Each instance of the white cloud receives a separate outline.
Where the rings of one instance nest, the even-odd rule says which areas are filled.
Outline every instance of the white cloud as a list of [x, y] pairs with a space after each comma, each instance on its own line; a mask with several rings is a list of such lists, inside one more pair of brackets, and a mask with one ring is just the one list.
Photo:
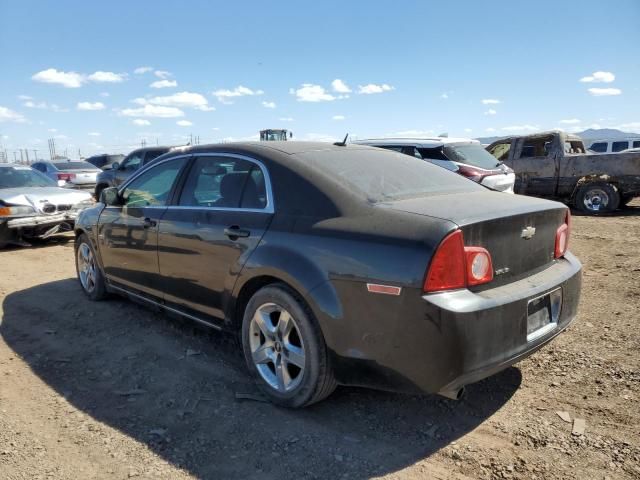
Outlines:
[[338, 121], [342, 121], [346, 119], [347, 118], [343, 115], [334, 115], [332, 118], [332, 120]]
[[446, 93], [442, 93], [440, 96], [441, 99], [445, 99], [445, 100], [449, 98], [449, 97], [448, 93], [444, 92]]
[[44, 102], [37, 102], [37, 103], [32, 100], [25, 101], [22, 105], [28, 108], [43, 109], [47, 109], [48, 105]]
[[503, 127], [500, 129], [507, 132], [531, 132], [540, 130], [540, 127], [538, 126], [526, 124], [524, 125], [519, 125]]
[[178, 108], [156, 105], [147, 104], [140, 108], [136, 108], [124, 109], [119, 112], [121, 116], [140, 117], [167, 118], [184, 117], [184, 112]]
[[592, 96], [613, 96], [620, 95], [623, 91], [617, 88], [589, 88], [588, 91]]
[[564, 119], [559, 121], [559, 123], [563, 124], [572, 125], [576, 124], [580, 124], [581, 122], [580, 120], [576, 118], [571, 118], [573, 119]]
[[221, 129], [218, 127], [212, 127], [211, 129], [214, 131], [218, 131]]
[[491, 133], [495, 132], [497, 130], [494, 128], [490, 127], [485, 129], [486, 132]]
[[147, 126], [151, 124], [152, 123], [147, 120], [143, 119], [135, 119], [131, 122], [135, 125], [140, 126]]
[[177, 87], [177, 81], [173, 80], [160, 80], [152, 82], [149, 86], [152, 88], [156, 88], [157, 89], [162, 88], [166, 88]]
[[91, 81], [101, 83], [120, 83], [127, 79], [127, 73], [122, 73], [118, 74], [113, 72], [105, 71], [97, 71], [87, 77]]
[[604, 71], [597, 71], [592, 74], [593, 75], [582, 77], [579, 82], [588, 83], [610, 83], [615, 80], [615, 76], [613, 73]]
[[0, 106], [0, 122], [9, 122], [22, 123], [27, 122], [23, 115], [8, 108]]
[[78, 110], [89, 111], [94, 111], [101, 110], [105, 109], [105, 105], [101, 102], [93, 102], [95, 103], [87, 102], [80, 102], [76, 105]]
[[97, 137], [101, 136], [101, 133], [99, 132], [89, 132], [88, 135], [93, 137]]
[[175, 123], [179, 126], [183, 126], [184, 127], [191, 126], [194, 124], [190, 121], [186, 120], [180, 120]]
[[387, 84], [380, 84], [382, 85], [374, 84], [369, 84], [365, 85], [358, 85], [358, 94], [375, 94], [390, 91], [396, 88], [392, 86]]
[[473, 130], [470, 128], [465, 128], [464, 131], [466, 133], [471, 133]]
[[51, 133], [53, 133], [57, 132], [57, 129], [56, 128], [50, 128], [47, 130]]
[[340, 93], [349, 93], [352, 91], [351, 89], [343, 80], [339, 79], [334, 79], [331, 84], [334, 91]]
[[304, 102], [314, 102], [333, 101], [339, 98], [327, 92], [323, 86], [311, 84], [303, 84], [299, 89], [290, 89], [290, 93], [296, 96], [297, 101]]
[[265, 108], [269, 108], [272, 109], [276, 108], [276, 103], [272, 101], [266, 102], [268, 101], [263, 101], [262, 104]]
[[481, 100], [482, 104], [487, 105], [500, 104], [501, 102], [500, 100], [496, 99], [483, 99]]
[[294, 120], [294, 118], [290, 117], [280, 117], [279, 120], [285, 122], [293, 122]]
[[101, 97], [105, 97], [105, 98], [110, 96], [111, 95], [107, 92], [102, 92], [99, 94]]
[[51, 68], [38, 72], [32, 76], [32, 80], [44, 83], [58, 84], [68, 88], [79, 88], [86, 80], [83, 75], [75, 72], [69, 72], [59, 71], [53, 68]]
[[220, 89], [213, 92], [212, 93], [220, 102], [228, 104], [232, 103], [229, 99], [237, 97], [261, 95], [265, 92], [262, 90], [253, 90], [249, 88], [240, 85], [231, 90], [227, 89]]
[[24, 101], [33, 100], [33, 97], [26, 95], [19, 95], [18, 98], [19, 99]]
[[208, 101], [203, 95], [192, 92], [183, 91], [167, 96], [159, 96], [148, 98], [144, 98], [140, 97], [133, 100], [133, 102], [142, 105], [155, 105], [177, 107], [192, 108], [204, 111], [210, 111], [215, 110], [215, 107], [209, 106]]
[[172, 74], [172, 73], [168, 71], [160, 70], [156, 70], [154, 73], [154, 75], [158, 77], [158, 78], [165, 79], [173, 75]]
[[55, 112], [69, 112], [69, 110], [70, 109], [61, 107], [56, 104], [51, 104], [50, 107], [51, 110]]
[[431, 137], [436, 133], [432, 130], [422, 130], [412, 129], [408, 130], [398, 131], [391, 134], [391, 136], [408, 137]]
[[491, 108], [484, 112], [484, 115], [496, 115], [497, 113], [497, 111]]
[[153, 70], [153, 67], [145, 66], [141, 66], [143, 67], [139, 67], [134, 70], [134, 74], [136, 74], [140, 75], [146, 73], [147, 73]]

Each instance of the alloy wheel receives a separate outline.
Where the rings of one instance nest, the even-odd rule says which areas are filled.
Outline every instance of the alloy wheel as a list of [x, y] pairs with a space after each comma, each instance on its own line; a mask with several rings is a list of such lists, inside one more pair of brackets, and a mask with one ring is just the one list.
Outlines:
[[78, 272], [81, 284], [84, 290], [88, 293], [92, 293], [96, 286], [96, 267], [94, 255], [89, 245], [85, 243], [81, 243], [77, 252], [77, 258]]
[[294, 318], [286, 309], [274, 303], [266, 303], [257, 308], [251, 320], [249, 331], [249, 340], [252, 359], [257, 370], [264, 381], [272, 388], [280, 393], [287, 393], [299, 386], [303, 379], [305, 368], [305, 350], [299, 328]]

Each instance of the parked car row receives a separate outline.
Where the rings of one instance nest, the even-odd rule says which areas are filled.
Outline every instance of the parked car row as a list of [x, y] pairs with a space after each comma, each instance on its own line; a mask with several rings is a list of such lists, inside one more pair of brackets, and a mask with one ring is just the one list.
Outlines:
[[[208, 145], [172, 150], [142, 167], [118, 187], [106, 187], [95, 206], [82, 210], [76, 222], [76, 267], [80, 286], [91, 300], [102, 300], [109, 294], [120, 294], [191, 319], [199, 323], [239, 335], [249, 371], [270, 401], [288, 407], [302, 407], [327, 398], [339, 383], [398, 391], [437, 393], [459, 399], [466, 385], [487, 377], [530, 355], [566, 329], [575, 318], [581, 289], [581, 264], [568, 250], [571, 223], [568, 208], [560, 203], [494, 191], [415, 155], [363, 145], [296, 142], [287, 141]], [[444, 144], [435, 147], [458, 169], [477, 165], [465, 162], [474, 155], [465, 150], [476, 145]], [[497, 167], [497, 160], [491, 160], [487, 167]]]

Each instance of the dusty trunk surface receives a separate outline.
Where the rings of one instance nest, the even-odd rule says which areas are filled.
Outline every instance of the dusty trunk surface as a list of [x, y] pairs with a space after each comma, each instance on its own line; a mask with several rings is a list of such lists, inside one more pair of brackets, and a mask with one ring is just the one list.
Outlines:
[[640, 478], [640, 201], [630, 208], [611, 218], [574, 217], [571, 248], [585, 264], [584, 287], [579, 318], [565, 334], [529, 359], [492, 378], [469, 387], [467, 398], [459, 403], [435, 397], [410, 396], [343, 388], [321, 404], [302, 411], [286, 411], [261, 402], [236, 400], [235, 393], [255, 392], [232, 337], [200, 330], [187, 323], [116, 298], [100, 304], [87, 301], [75, 280], [72, 242], [0, 251], [0, 479], [184, 478], [534, 478]]

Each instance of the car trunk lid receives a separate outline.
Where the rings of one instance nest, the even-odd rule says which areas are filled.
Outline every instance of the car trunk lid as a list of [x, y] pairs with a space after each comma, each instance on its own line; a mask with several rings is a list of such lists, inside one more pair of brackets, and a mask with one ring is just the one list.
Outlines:
[[[458, 225], [463, 232], [465, 245], [482, 247], [487, 249], [491, 255], [494, 271], [494, 280], [487, 285], [495, 286], [519, 279], [549, 265], [554, 259], [555, 238], [558, 227], [563, 224], [566, 216], [566, 208], [563, 204], [528, 197], [488, 192], [467, 192], [430, 196], [426, 198], [403, 200], [381, 204], [379, 206], [416, 214], [449, 220]], [[473, 289], [488, 288], [484, 286]]]

